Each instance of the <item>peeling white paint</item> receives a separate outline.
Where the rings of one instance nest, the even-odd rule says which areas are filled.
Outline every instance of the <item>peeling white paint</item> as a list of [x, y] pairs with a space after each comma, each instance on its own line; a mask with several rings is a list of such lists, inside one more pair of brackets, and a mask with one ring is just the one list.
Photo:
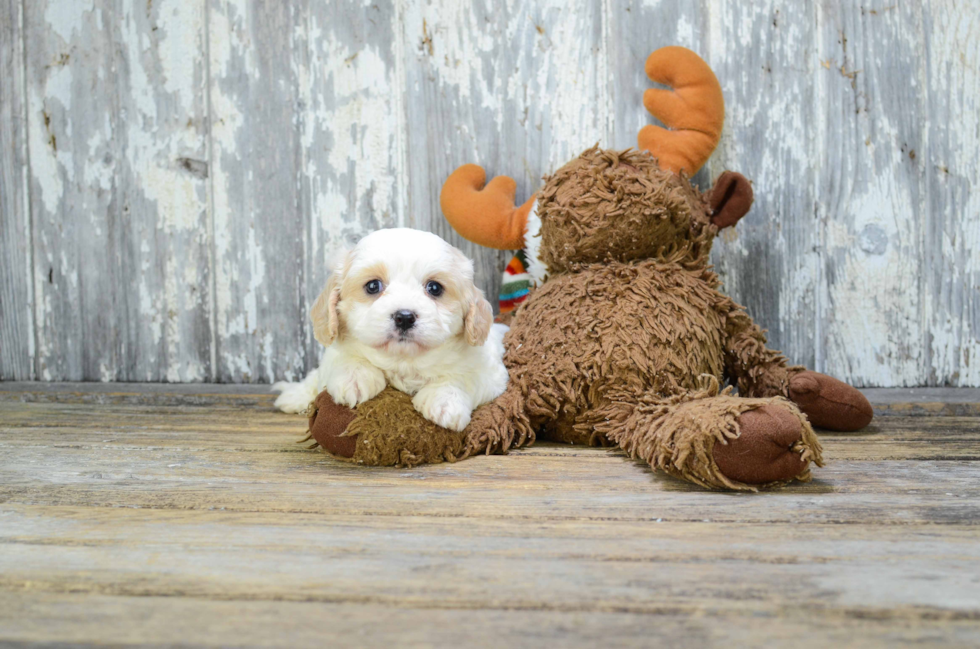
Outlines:
[[71, 114], [73, 70], [67, 66], [52, 67], [40, 91], [33, 84], [30, 91], [29, 108], [31, 115], [29, 134], [29, 146], [31, 153], [32, 179], [39, 184], [45, 210], [50, 214], [55, 213], [63, 197], [63, 177], [67, 176], [68, 181], [73, 180], [74, 170], [69, 153], [57, 147], [59, 135], [64, 146], [66, 136], [70, 136], [70, 121], [63, 127], [63, 116]]
[[[72, 378], [81, 370], [82, 347], [93, 357], [85, 378], [122, 377], [133, 353], [139, 358], [136, 380], [250, 380], [296, 376], [308, 361], [309, 325], [283, 318], [283, 304], [303, 313], [324, 280], [328, 252], [378, 226], [444, 227], [435, 201], [446, 172], [471, 161], [517, 178], [522, 192], [537, 189], [540, 177], [593, 143], [619, 147], [633, 144], [633, 125], [649, 122], [640, 102], [643, 87], [626, 87], [609, 71], [624, 70], [622, 56], [641, 67], [647, 48], [614, 41], [641, 28], [652, 46], [676, 41], [698, 48], [720, 74], [728, 108], [725, 134], [707, 169], [712, 178], [726, 168], [749, 171], [757, 193], [757, 209], [717, 243], [715, 257], [731, 295], [761, 304], [760, 323], [778, 330], [790, 356], [812, 359], [815, 367], [862, 385], [980, 384], [980, 193], [973, 188], [980, 174], [980, 0], [948, 0], [871, 15], [855, 6], [814, 3], [809, 16], [791, 12], [783, 3], [718, 0], [692, 5], [669, 0], [607, 1], [587, 5], [509, 0], [493, 5], [452, 0], [334, 3], [287, 8], [239, 0], [127, 0], [110, 10], [102, 0], [42, 0], [26, 4], [30, 173], [35, 342], [40, 379]], [[497, 283], [497, 254], [469, 247], [487, 286]], [[285, 286], [273, 285], [286, 255], [303, 276]], [[272, 242], [266, 235], [278, 220], [298, 229]], [[273, 156], [296, 176], [274, 184]], [[268, 192], [289, 189], [272, 215]], [[77, 319], [93, 334], [84, 340], [70, 333]], [[269, 36], [271, 16], [289, 27]], [[261, 120], [278, 111], [285, 116], [272, 127]], [[114, 278], [93, 275], [92, 267], [111, 269]], [[78, 253], [76, 240], [95, 247]], [[760, 254], [772, 267], [758, 270]]]
[[931, 31], [925, 35], [931, 54], [923, 72], [932, 115], [929, 132], [932, 155], [923, 161], [936, 179], [930, 186], [931, 225], [939, 234], [940, 254], [933, 256], [934, 271], [940, 278], [927, 283], [924, 303], [929, 361], [927, 368], [932, 382], [963, 386], [980, 386], [980, 226], [980, 192], [976, 189], [980, 174], [980, 137], [976, 117], [980, 112], [980, 17], [976, 10], [950, 0], [931, 5]]
[[[896, 184], [887, 173], [872, 178], [869, 186], [851, 197], [848, 211], [853, 219], [850, 225], [828, 228], [826, 246], [831, 254], [844, 256], [836, 271], [838, 280], [829, 286], [828, 312], [823, 315], [830, 324], [830, 331], [839, 341], [828, 358], [829, 364], [845, 366], [854, 362], [849, 350], [860, 349], [878, 361], [863, 368], [863, 382], [874, 385], [896, 380], [905, 385], [914, 385], [918, 380], [921, 358], [917, 351], [921, 337], [918, 283], [919, 267], [909, 261], [917, 258], [914, 214], [908, 188]], [[867, 224], [873, 224], [887, 233], [888, 243], [883, 254], [870, 254], [860, 249], [857, 236]]]
[[[374, 213], [381, 213], [391, 205], [395, 181], [387, 172], [391, 163], [391, 151], [389, 133], [395, 128], [390, 102], [383, 100], [392, 92], [386, 66], [377, 52], [368, 47], [352, 53], [335, 47], [326, 53], [326, 60], [340, 65], [327, 65], [327, 84], [332, 85], [334, 94], [334, 107], [324, 106], [322, 98], [313, 97], [314, 104], [319, 108], [310, 121], [333, 137], [327, 161], [333, 173], [340, 178], [348, 177], [352, 168], [358, 169], [358, 173], [353, 174], [354, 196], [359, 200], [369, 199], [369, 206]], [[354, 215], [344, 209], [338, 209], [334, 215], [337, 220], [350, 220]], [[314, 143], [311, 133], [303, 144], [308, 147]], [[350, 56], [356, 56], [348, 63], [344, 63]], [[336, 208], [347, 207], [339, 203]], [[334, 43], [331, 38], [326, 43]]]
[[[229, 320], [229, 305], [233, 303], [233, 287], [237, 277], [234, 260], [229, 258], [232, 251], [230, 234], [232, 210], [227, 177], [222, 173], [223, 161], [226, 156], [234, 157], [237, 149], [236, 138], [244, 122], [244, 117], [235, 104], [223, 91], [220, 84], [212, 82], [210, 87], [211, 121], [211, 162], [213, 178], [211, 183], [214, 227], [215, 269], [215, 303], [217, 336], [219, 340], [245, 331], [244, 324], [234, 326]], [[230, 23], [223, 12], [213, 11], [210, 15], [210, 68], [212, 76], [218, 77], [227, 72], [227, 66], [236, 51], [240, 54], [242, 48], [233, 46]], [[238, 15], [243, 15], [243, 6]]]
[[92, 11], [95, 6], [95, 2], [91, 0], [77, 0], [72, 2], [58, 3], [50, 3], [47, 7], [44, 16], [46, 26], [66, 42], [71, 41], [73, 36], [83, 23], [83, 16]]
[[171, 2], [157, 6], [157, 18], [155, 27], [164, 35], [156, 47], [160, 55], [163, 89], [183, 104], [181, 107], [186, 113], [191, 114], [194, 94], [186, 92], [189, 83], [199, 72], [203, 47], [201, 27], [204, 23], [204, 4], [191, 2], [187, 3]]

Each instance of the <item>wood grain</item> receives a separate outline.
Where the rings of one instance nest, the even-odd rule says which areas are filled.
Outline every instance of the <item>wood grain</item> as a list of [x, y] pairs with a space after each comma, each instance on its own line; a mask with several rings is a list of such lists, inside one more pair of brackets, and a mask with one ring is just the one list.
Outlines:
[[980, 133], [972, 116], [980, 112], [980, 13], [953, 2], [928, 3], [929, 10], [923, 12], [924, 40], [927, 58], [923, 65], [925, 100], [930, 118], [925, 135], [928, 142], [927, 155], [920, 160], [925, 184], [924, 268], [927, 273], [924, 286], [925, 308], [924, 370], [931, 385], [980, 385], [980, 261], [976, 252], [980, 249], [980, 193], [977, 189], [977, 180], [980, 176]]
[[811, 483], [757, 495], [708, 492], [657, 474], [614, 451], [549, 444], [512, 453], [413, 469], [373, 469], [351, 465], [294, 445], [304, 420], [259, 407], [235, 406], [208, 386], [164, 388], [147, 386], [144, 406], [86, 401], [97, 389], [60, 393], [64, 402], [0, 401], [0, 642], [204, 646], [304, 646], [473, 645], [648, 646], [652, 638], [669, 646], [750, 646], [783, 641], [799, 646], [974, 646], [980, 638], [980, 599], [974, 566], [980, 559], [980, 428], [975, 417], [883, 417], [862, 434], [822, 434], [828, 464]]
[[[818, 56], [820, 60], [816, 104], [831, 107], [818, 113], [816, 138], [830, 144], [817, 171], [818, 217], [822, 225], [824, 289], [819, 314], [824, 342], [823, 369], [835, 368], [860, 385], [876, 385], [886, 377], [896, 385], [914, 385], [922, 382], [924, 322], [923, 265], [924, 189], [921, 168], [927, 116], [921, 50], [910, 44], [922, 42], [921, 2], [905, 2], [875, 13], [850, 3], [818, 5]], [[876, 359], [873, 363], [864, 362], [850, 350], [861, 348]], [[849, 317], [858, 310], [862, 318]]]
[[[818, 155], [814, 142], [815, 89], [814, 32], [802, 26], [812, 22], [815, 12], [812, 2], [752, 2], [727, 1], [710, 3], [711, 26], [703, 41], [712, 66], [721, 81], [726, 101], [726, 128], [719, 148], [707, 165], [709, 177], [714, 179], [727, 169], [737, 170], [754, 182], [755, 205], [733, 230], [723, 232], [713, 249], [713, 259], [727, 291], [769, 332], [769, 345], [786, 352], [790, 362], [813, 368], [823, 368], [822, 334], [819, 329], [818, 294], [821, 284], [819, 229], [815, 213], [817, 197], [813, 160]], [[769, 191], [779, 185], [781, 191]]]
[[857, 608], [844, 615], [809, 619], [798, 610], [789, 610], [780, 618], [761, 610], [758, 616], [692, 614], [673, 606], [655, 614], [602, 609], [584, 611], [444, 608], [394, 607], [374, 603], [234, 600], [230, 601], [148, 596], [134, 597], [28, 591], [0, 591], [0, 617], [11, 641], [26, 643], [37, 641], [70, 643], [74, 646], [99, 646], [107, 640], [133, 646], [188, 644], [188, 638], [194, 638], [196, 646], [232, 646], [281, 647], [286, 633], [292, 646], [322, 646], [326, 637], [333, 647], [457, 647], [539, 647], [546, 642], [561, 646], [648, 647], [652, 644], [702, 648], [748, 646], [760, 642], [759, 629], [764, 626], [766, 641], [798, 647], [898, 647], [937, 644], [950, 647], [974, 648], [978, 640], [975, 622], [944, 619], [942, 615], [926, 620], [907, 617], [880, 617]]
[[[545, 444], [504, 456], [481, 457], [464, 463], [429, 466], [416, 470], [368, 470], [303, 450], [294, 444], [306, 428], [303, 418], [240, 408], [137, 407], [1, 402], [4, 424], [0, 429], [4, 479], [0, 499], [5, 503], [41, 506], [84, 505], [203, 510], [218, 508], [240, 511], [307, 512], [329, 515], [353, 511], [372, 516], [482, 516], [505, 520], [535, 519], [548, 520], [639, 520], [826, 523], [855, 524], [870, 519], [881, 525], [979, 523], [976, 418], [887, 418], [863, 435], [826, 435], [828, 464], [810, 485], [795, 485], [768, 497], [706, 492], [657, 473], [615, 451]], [[341, 492], [342, 500], [321, 496]]]
[[[220, 453], [227, 448], [229, 433], [235, 433], [234, 446], [240, 451], [282, 453], [303, 450], [282, 445], [289, 435], [300, 437], [305, 425], [302, 417], [288, 417], [273, 411], [269, 400], [261, 401], [256, 397], [229, 398], [204, 392], [198, 387], [195, 393], [173, 391], [166, 400], [146, 389], [144, 401], [133, 399], [120, 406], [108, 399], [79, 399], [66, 401], [74, 395], [61, 395], [65, 400], [52, 407], [54, 402], [9, 402], [4, 408], [3, 443], [14, 446], [35, 448], [37, 452], [69, 445], [73, 448], [129, 448], [134, 440], [153, 440], [156, 447], [179, 447], [188, 452], [204, 451]], [[969, 416], [881, 416], [860, 433], [833, 433], [821, 430], [821, 441], [827, 453], [836, 459], [891, 460], [909, 459], [975, 460], [980, 452], [980, 433], [975, 424], [979, 411]], [[541, 445], [520, 451], [537, 456], [559, 454], [605, 461], [620, 454], [588, 448]], [[249, 413], [246, 421], [236, 421], [232, 414], [243, 409]], [[196, 431], [193, 445], [188, 447], [182, 433]], [[65, 438], [66, 429], [71, 429], [70, 441]]]
[[[980, 604], [980, 595], [969, 588], [970, 579], [949, 571], [949, 563], [980, 561], [976, 528], [952, 527], [938, 538], [933, 529], [909, 527], [877, 529], [863, 538], [839, 526], [612, 522], [600, 528], [586, 523], [540, 521], [527, 531], [482, 519], [460, 521], [424, 518], [386, 519], [295, 514], [285, 520], [279, 515], [227, 512], [179, 512], [6, 507], [5, 511], [1, 590], [32, 590], [124, 596], [172, 596], [205, 599], [354, 602], [439, 608], [575, 611], [606, 610], [651, 613], [673, 610], [695, 612], [705, 600], [716, 600], [717, 613], [744, 615], [767, 609], [776, 612], [803, 605], [832, 617], [846, 607], [884, 610], [921, 607], [920, 618], [937, 613], [969, 619]], [[908, 563], [906, 572], [886, 569], [898, 556]], [[929, 588], [918, 586], [928, 576]], [[758, 593], [761, 582], [769, 592]]]
[[305, 255], [308, 215], [303, 209], [300, 183], [304, 154], [296, 118], [301, 84], [298, 73], [295, 31], [305, 16], [306, 4], [252, 1], [207, 0], [210, 89], [212, 174], [210, 184], [214, 224], [215, 330], [216, 381], [223, 382], [266, 382], [287, 376], [296, 378], [306, 363]]
[[33, 259], [32, 280], [36, 290], [37, 378], [87, 380], [200, 381], [210, 378], [209, 243], [206, 201], [206, 76], [203, 58], [205, 13], [202, 1], [174, 3], [165, 8], [141, 1], [80, 3], [67, 0], [24, 2], [26, 36]]
[[27, 116], [24, 98], [24, 50], [22, 6], [20, 0], [4, 0], [0, 6], [0, 77], [0, 380], [29, 380], [34, 378], [34, 325], [30, 239], [31, 233], [27, 186]]
[[790, 359], [862, 386], [980, 386], [980, 270], [977, 266], [980, 148], [974, 117], [980, 107], [979, 0], [862, 4], [834, 1], [740, 3], [729, 0], [607, 0], [486, 3], [475, 0], [262, 3], [252, 0], [7, 1], [3, 27], [2, 244], [0, 374], [3, 379], [260, 382], [299, 378], [320, 356], [306, 316], [325, 279], [332, 253], [378, 227], [409, 226], [438, 232], [475, 257], [478, 283], [493, 298], [507, 255], [461, 241], [438, 211], [438, 191], [450, 170], [468, 161], [517, 179], [519, 199], [540, 188], [541, 178], [590, 145], [633, 147], [637, 129], [652, 120], [642, 107], [643, 61], [654, 48], [675, 43], [694, 48], [716, 69], [726, 95], [727, 119], [721, 146], [694, 180], [704, 189], [726, 167], [753, 179], [757, 200], [754, 210], [716, 245], [713, 260], [734, 299], [744, 304]]
[[479, 247], [460, 238], [440, 215], [438, 197], [444, 179], [459, 165], [474, 162], [484, 167], [488, 176], [507, 175], [517, 181], [517, 201], [522, 203], [541, 186], [541, 178], [595, 143], [606, 141], [609, 135], [602, 7], [598, 0], [570, 4], [558, 1], [533, 2], [518, 0], [503, 10], [490, 3], [439, 0], [431, 3], [408, 3], [400, 16], [405, 95], [407, 214], [412, 223], [441, 235], [475, 259], [477, 280], [490, 297], [498, 294], [501, 271], [511, 255]]

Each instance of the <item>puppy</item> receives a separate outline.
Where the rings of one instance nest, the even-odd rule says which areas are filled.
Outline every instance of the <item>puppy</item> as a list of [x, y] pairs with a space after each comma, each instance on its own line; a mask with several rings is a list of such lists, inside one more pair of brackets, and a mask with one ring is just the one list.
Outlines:
[[286, 412], [303, 412], [319, 392], [325, 388], [336, 403], [353, 407], [374, 397], [388, 384], [414, 397], [413, 405], [426, 419], [457, 432], [465, 428], [475, 407], [497, 398], [505, 389], [509, 377], [503, 362], [502, 338], [508, 327], [492, 323], [492, 308], [474, 284], [473, 262], [435, 234], [409, 229], [386, 229], [368, 235], [340, 260], [311, 311], [315, 338], [326, 347], [319, 366], [300, 383], [276, 383], [272, 389], [282, 391], [274, 405]]

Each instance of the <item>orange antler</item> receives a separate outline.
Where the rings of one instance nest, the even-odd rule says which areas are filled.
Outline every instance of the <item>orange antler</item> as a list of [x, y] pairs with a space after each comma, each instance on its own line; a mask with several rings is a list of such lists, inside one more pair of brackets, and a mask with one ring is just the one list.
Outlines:
[[535, 200], [533, 196], [519, 208], [515, 207], [516, 184], [514, 180], [505, 176], [496, 177], [484, 187], [486, 176], [483, 168], [474, 164], [467, 164], [456, 169], [444, 183], [440, 197], [441, 208], [447, 220], [459, 234], [468, 240], [483, 246], [504, 250], [517, 250], [525, 248], [524, 237], [528, 216]]
[[645, 72], [652, 81], [670, 86], [670, 89], [647, 89], [644, 94], [644, 104], [647, 110], [666, 125], [667, 129], [652, 125], [643, 126], [638, 135], [639, 148], [647, 150], [657, 158], [662, 168], [694, 175], [707, 160], [719, 142], [724, 120], [724, 101], [718, 80], [705, 62], [694, 52], [680, 46], [667, 46], [654, 51], [646, 61]]

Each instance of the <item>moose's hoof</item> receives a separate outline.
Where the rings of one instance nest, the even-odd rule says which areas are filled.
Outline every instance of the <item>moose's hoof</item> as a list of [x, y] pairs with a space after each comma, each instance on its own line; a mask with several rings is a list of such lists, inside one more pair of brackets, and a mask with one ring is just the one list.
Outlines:
[[834, 431], [849, 432], [856, 431], [868, 425], [873, 417], [873, 409], [866, 397], [854, 387], [827, 375], [811, 371], [802, 371], [790, 380], [788, 392], [790, 398], [807, 416], [812, 425]]
[[345, 458], [352, 458], [356, 449], [357, 436], [342, 436], [356, 416], [356, 412], [352, 409], [335, 403], [325, 389], [315, 398], [314, 407], [309, 419], [309, 427], [311, 435], [320, 445], [324, 449], [334, 455]]
[[810, 462], [804, 460], [796, 447], [803, 437], [802, 424], [796, 415], [777, 405], [766, 405], [759, 408], [743, 412], [738, 418], [740, 433], [739, 437], [727, 440], [727, 444], [715, 443], [713, 453], [715, 463], [723, 474], [730, 479], [750, 485], [754, 485], [791, 480], [805, 471]]

